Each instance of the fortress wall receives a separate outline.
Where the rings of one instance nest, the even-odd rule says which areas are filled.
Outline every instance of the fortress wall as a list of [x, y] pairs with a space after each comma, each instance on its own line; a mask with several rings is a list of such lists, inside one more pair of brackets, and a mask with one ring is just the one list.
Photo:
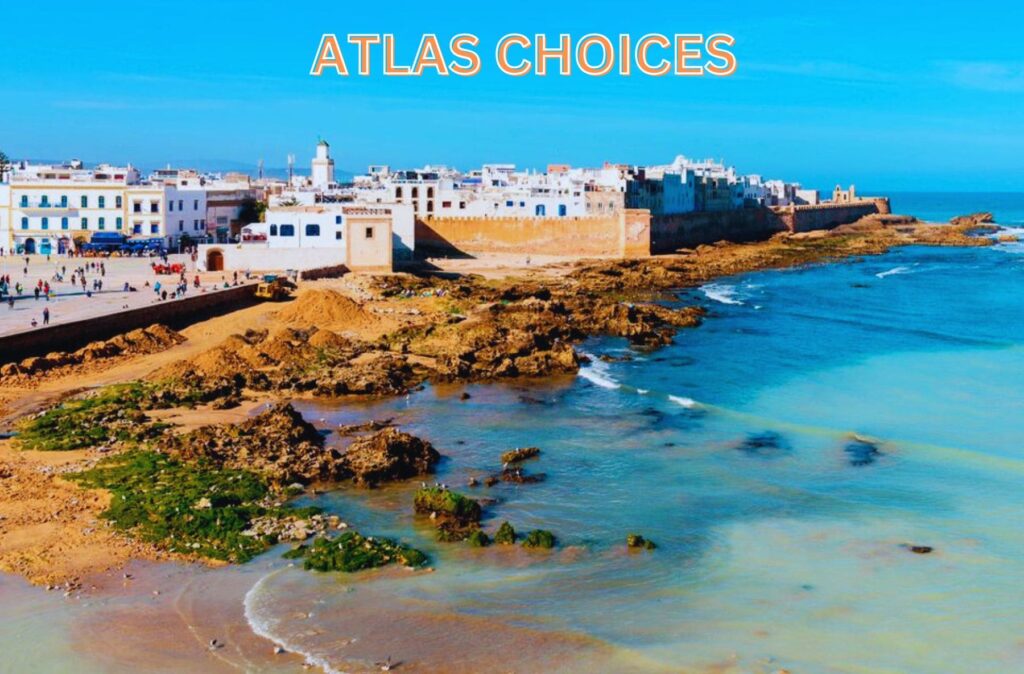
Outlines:
[[767, 239], [776, 233], [785, 230], [786, 226], [776, 212], [768, 208], [748, 208], [739, 210], [687, 213], [654, 217], [651, 235], [652, 253], [669, 253], [682, 248], [690, 248], [723, 240], [743, 242]]
[[432, 217], [416, 221], [416, 247], [432, 253], [471, 255], [481, 253], [537, 254], [582, 257], [617, 257], [649, 254], [649, 212], [628, 210], [603, 216], [571, 217]]
[[835, 204], [823, 204], [812, 206], [799, 206], [775, 209], [788, 230], [794, 233], [825, 229], [831, 229], [844, 224], [849, 224], [869, 215], [890, 214], [889, 201], [884, 198], [870, 198], [851, 203]]

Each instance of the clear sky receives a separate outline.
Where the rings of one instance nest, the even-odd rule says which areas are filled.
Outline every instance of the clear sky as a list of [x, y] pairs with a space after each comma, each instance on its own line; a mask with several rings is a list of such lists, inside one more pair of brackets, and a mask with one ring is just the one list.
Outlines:
[[[228, 2], [79, 0], [5, 3], [0, 51], [0, 147], [14, 158], [129, 162], [148, 167], [171, 162], [210, 168], [238, 165], [282, 167], [289, 152], [307, 166], [318, 134], [329, 140], [339, 169], [360, 171], [373, 162], [406, 168], [431, 163], [467, 168], [493, 161], [538, 168], [556, 162], [595, 166], [602, 162], [665, 163], [678, 154], [727, 160], [744, 172], [789, 179], [820, 188], [853, 181], [864, 189], [1024, 190], [1024, 5], [1019, 2], [746, 2], [645, 1], [383, 2]], [[735, 36], [739, 69], [732, 78], [507, 77], [493, 65], [493, 44], [507, 32], [538, 33], [728, 33]], [[395, 33], [400, 61], [410, 61], [422, 33], [476, 33], [482, 40], [483, 73], [474, 78], [309, 77], [309, 71], [321, 33]]]

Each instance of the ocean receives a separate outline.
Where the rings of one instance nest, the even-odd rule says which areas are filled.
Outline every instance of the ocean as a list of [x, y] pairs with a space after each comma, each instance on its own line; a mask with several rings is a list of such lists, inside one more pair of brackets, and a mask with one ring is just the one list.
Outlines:
[[[342, 489], [303, 499], [338, 514], [363, 533], [397, 537], [429, 552], [433, 573], [375, 572], [353, 576], [309, 574], [278, 559], [283, 547], [256, 560], [243, 572], [258, 578], [244, 598], [246, 617], [257, 631], [333, 672], [368, 666], [373, 653], [415, 662], [424, 654], [466, 672], [483, 650], [502, 660], [500, 671], [935, 672], [999, 673], [1024, 670], [1024, 489], [1024, 243], [1002, 243], [987, 249], [908, 247], [842, 263], [746, 274], [668, 295], [664, 302], [709, 307], [704, 326], [679, 332], [673, 345], [654, 351], [635, 351], [619, 338], [593, 339], [580, 348], [593, 359], [577, 376], [534, 382], [428, 387], [407, 397], [367, 403], [297, 402], [305, 417], [333, 425], [388, 418], [432, 443], [446, 456], [434, 478], [467, 495], [487, 499], [484, 527], [491, 532], [506, 519], [520, 532], [543, 527], [558, 536], [559, 550], [546, 553], [436, 543], [429, 526], [411, 517], [411, 500], [418, 483], [372, 491]], [[895, 195], [892, 210], [937, 220], [976, 210], [991, 210], [1007, 226], [1024, 224], [1024, 195]], [[525, 468], [546, 478], [535, 484], [467, 487], [468, 480], [500, 471], [500, 452], [519, 446], [539, 446], [543, 452]], [[638, 532], [658, 545], [650, 552], [626, 552], [625, 537]], [[561, 658], [545, 667], [544, 646]], [[0, 643], [14, 634], [5, 620]]]

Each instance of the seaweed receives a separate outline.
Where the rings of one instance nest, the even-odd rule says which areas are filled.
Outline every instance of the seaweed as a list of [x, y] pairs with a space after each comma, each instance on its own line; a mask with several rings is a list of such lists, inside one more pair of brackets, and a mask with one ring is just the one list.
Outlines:
[[302, 558], [304, 569], [322, 572], [351, 572], [380, 567], [393, 563], [399, 563], [408, 567], [419, 567], [425, 565], [429, 560], [423, 552], [387, 538], [366, 537], [355, 531], [349, 531], [335, 538], [316, 538], [311, 545], [298, 547], [284, 554], [286, 558], [293, 559]]

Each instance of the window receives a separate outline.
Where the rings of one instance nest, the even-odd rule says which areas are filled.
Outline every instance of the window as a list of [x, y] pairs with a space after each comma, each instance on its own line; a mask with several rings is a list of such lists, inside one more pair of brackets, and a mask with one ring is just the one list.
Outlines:
[[199, 208], [199, 202], [198, 200], [194, 200], [194, 204], [193, 208], [194, 210], [198, 210]]
[[80, 227], [83, 231], [88, 229], [88, 218], [86, 217], [82, 217], [80, 223]]
[[339, 225], [342, 224], [342, 217], [341, 215], [337, 215], [336, 217], [335, 215], [335, 224]]
[[142, 211], [142, 207], [141, 202], [135, 201], [137, 202], [133, 202], [133, 212], [136, 213], [141, 213]]
[[317, 224], [307, 224], [305, 227], [305, 235], [312, 237], [320, 237], [320, 226]]
[[270, 227], [270, 236], [277, 236], [278, 234], [278, 226], [275, 224], [271, 224]]
[[155, 223], [151, 223], [150, 226], [150, 233], [153, 234], [158, 234], [159, 232], [159, 225]]
[[44, 216], [41, 220], [41, 229], [45, 230], [48, 229], [48, 218]]
[[452, 202], [450, 201], [442, 201], [442, 208], [451, 208]]
[[464, 210], [466, 207], [466, 202], [462, 201], [460, 201], [459, 204], [459, 209], [460, 209]]
[[29, 206], [29, 200], [27, 195], [22, 195], [21, 198], [20, 203], [21, 208], [25, 208]]
[[403, 195], [403, 191], [401, 186], [400, 188], [400, 186], [396, 188], [396, 193], [395, 195], [396, 199], [401, 199]]
[[115, 201], [115, 205], [118, 209], [122, 207], [122, 197], [120, 196], [116, 196]]
[[49, 200], [48, 196], [44, 195], [41, 197], [40, 206], [43, 207], [48, 207], [49, 205]]
[[427, 190], [427, 197], [429, 198], [433, 198], [434, 196], [434, 188], [432, 187], [428, 187]]
[[101, 196], [98, 197], [98, 207], [101, 208], [105, 208], [105, 197], [101, 195]]
[[178, 205], [178, 209], [179, 211], [183, 210], [183, 200], [180, 200], [179, 198]]
[[151, 202], [150, 207], [150, 213], [154, 214], [159, 213], [159, 203], [157, 202]]
[[544, 216], [546, 213], [546, 207], [542, 204], [538, 204], [535, 208], [535, 216]]
[[558, 207], [558, 215], [563, 217], [567, 215], [567, 206], [563, 204], [559, 204]]
[[514, 201], [510, 200], [507, 200], [505, 204], [505, 206], [510, 208], [514, 206]]
[[525, 207], [525, 201], [520, 201], [519, 203], [519, 207]]
[[418, 198], [419, 194], [418, 187], [414, 187], [413, 186], [411, 195], [414, 199]]
[[61, 220], [61, 228], [65, 230], [69, 229], [69, 219], [66, 217], [62, 217]]
[[98, 220], [98, 227], [101, 231], [105, 229], [105, 217], [99, 217]]
[[137, 235], [142, 233], [142, 224], [140, 223], [135, 223], [133, 226], [133, 234]]
[[336, 231], [335, 234], [335, 239], [338, 240], [342, 240], [342, 232], [340, 231]]
[[184, 222], [183, 220], [179, 220], [179, 232], [183, 232], [184, 230]]
[[168, 208], [169, 212], [173, 212], [174, 210], [174, 203], [172, 199], [168, 204]]
[[123, 224], [123, 220], [122, 217], [117, 217], [115, 226], [118, 230], [122, 229]]
[[87, 208], [88, 206], [88, 196], [86, 195], [82, 195], [80, 199], [80, 207], [83, 208]]
[[21, 220], [21, 228], [25, 230], [29, 229], [29, 219], [26, 217], [22, 217]]
[[68, 205], [68, 199], [67, 195], [62, 195], [60, 198], [60, 203], [62, 208], [66, 208]]
[[280, 226], [280, 235], [283, 237], [293, 237], [295, 234], [295, 229], [294, 225], [289, 224], [285, 224]]
[[374, 234], [374, 229], [371, 225], [371, 227], [366, 227], [365, 230], [365, 238], [368, 239], [372, 239]]

